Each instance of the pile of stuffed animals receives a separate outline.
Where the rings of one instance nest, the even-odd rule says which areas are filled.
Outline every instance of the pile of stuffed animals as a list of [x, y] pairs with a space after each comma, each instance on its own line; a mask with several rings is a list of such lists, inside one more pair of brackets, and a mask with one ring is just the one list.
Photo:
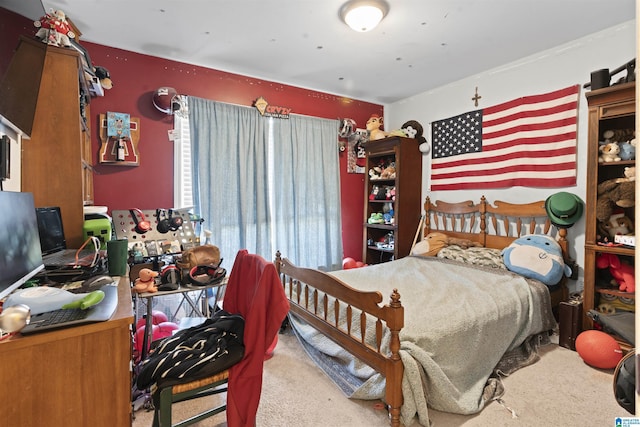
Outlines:
[[[635, 207], [635, 166], [624, 167], [624, 176], [603, 181], [597, 187], [596, 217], [598, 221], [598, 241], [602, 244], [608, 244], [612, 242], [616, 235], [629, 235], [634, 233], [633, 222], [625, 213], [625, 209]], [[603, 132], [603, 139], [599, 144], [599, 163], [607, 163], [635, 160], [635, 150], [636, 142], [634, 129], [614, 129]]]
[[633, 129], [619, 129], [617, 130], [608, 130], [603, 133], [604, 140], [599, 142], [599, 162], [603, 163], [623, 161], [626, 160], [634, 160], [636, 147], [635, 132]]
[[609, 284], [617, 288], [621, 291], [631, 293], [635, 292], [635, 270], [632, 265], [624, 261], [617, 255], [609, 253], [600, 253], [596, 258], [596, 267], [600, 269], [607, 269], [612, 278]]
[[[387, 132], [383, 130], [383, 118], [376, 114], [372, 114], [366, 123], [366, 129], [359, 129], [353, 119], [347, 118], [341, 119], [338, 130], [338, 137], [346, 139], [356, 138], [360, 144], [393, 136], [398, 136], [416, 139], [419, 145], [420, 151], [425, 154], [430, 151], [430, 147], [426, 139], [423, 135], [424, 130], [421, 124], [415, 120], [410, 120], [403, 124], [401, 128], [393, 131]], [[345, 145], [340, 143], [340, 151], [345, 151]]]
[[625, 209], [632, 208], [635, 206], [635, 167], [631, 166], [624, 168], [624, 176], [603, 181], [597, 187], [596, 219], [599, 221], [598, 233], [599, 237], [598, 241], [606, 243], [613, 239], [617, 235], [628, 235], [634, 233], [633, 221], [625, 215]]

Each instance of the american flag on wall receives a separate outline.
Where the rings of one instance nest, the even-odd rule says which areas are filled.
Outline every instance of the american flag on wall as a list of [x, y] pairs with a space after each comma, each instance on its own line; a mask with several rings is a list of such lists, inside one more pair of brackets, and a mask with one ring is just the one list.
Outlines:
[[576, 154], [577, 116], [579, 84], [564, 89], [544, 94], [524, 97], [495, 106], [462, 114], [454, 117], [434, 122], [432, 128], [431, 190], [448, 190], [502, 188], [515, 186], [538, 187], [568, 187], [576, 184]]

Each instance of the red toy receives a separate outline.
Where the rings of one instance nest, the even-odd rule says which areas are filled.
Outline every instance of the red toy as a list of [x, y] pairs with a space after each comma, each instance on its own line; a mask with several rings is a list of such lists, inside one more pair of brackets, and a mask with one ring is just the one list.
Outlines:
[[[169, 321], [168, 316], [163, 312], [159, 310], [153, 310], [152, 313], [152, 325], [159, 325], [160, 323], [167, 322]], [[136, 326], [136, 330], [141, 327], [146, 325], [146, 316], [143, 316], [137, 321]]]
[[360, 268], [365, 266], [368, 264], [365, 264], [361, 261], [357, 261], [350, 257], [347, 257], [343, 259], [343, 269], [349, 269]]
[[635, 292], [635, 272], [633, 266], [622, 262], [618, 256], [614, 254], [604, 253], [600, 253], [596, 259], [596, 266], [601, 269], [608, 268], [611, 275], [612, 275], [619, 287], [619, 290], [632, 293]]

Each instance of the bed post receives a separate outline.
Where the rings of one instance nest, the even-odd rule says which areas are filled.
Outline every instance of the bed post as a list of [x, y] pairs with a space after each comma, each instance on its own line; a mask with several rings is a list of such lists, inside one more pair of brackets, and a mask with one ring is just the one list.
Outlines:
[[399, 334], [404, 325], [404, 308], [400, 301], [400, 295], [395, 288], [390, 297], [390, 302], [389, 306], [391, 314], [390, 319], [387, 324], [391, 334], [389, 347], [391, 355], [388, 365], [386, 377], [386, 399], [389, 406], [389, 415], [392, 427], [400, 427], [400, 410], [403, 403], [402, 385], [403, 371], [403, 365], [399, 354], [400, 346], [400, 341]]
[[279, 250], [276, 251], [274, 263], [278, 274], [280, 274], [281, 260], [281, 254]]
[[479, 212], [480, 212], [480, 227], [481, 243], [484, 248], [487, 244], [486, 215], [486, 207], [487, 203], [486, 199], [484, 195], [481, 196]]

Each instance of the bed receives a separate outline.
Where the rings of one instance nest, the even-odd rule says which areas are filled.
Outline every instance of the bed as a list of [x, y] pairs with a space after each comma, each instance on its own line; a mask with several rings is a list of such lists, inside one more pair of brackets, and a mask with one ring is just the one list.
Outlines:
[[[477, 413], [491, 400], [499, 400], [504, 391], [499, 378], [538, 360], [537, 348], [549, 339], [549, 332], [557, 327], [552, 309], [568, 295], [564, 280], [551, 287], [500, 268], [472, 264], [442, 257], [409, 256], [385, 263], [356, 269], [328, 272], [296, 266], [277, 252], [275, 262], [290, 304], [290, 323], [309, 354], [349, 397], [361, 399], [382, 399], [386, 404], [392, 426], [409, 425], [417, 417], [419, 424], [429, 425], [428, 408], [463, 414]], [[491, 204], [483, 196], [478, 204], [471, 201], [451, 203], [441, 201], [433, 202], [427, 197], [424, 204], [423, 235], [438, 231], [459, 239], [466, 239], [495, 252], [507, 247], [512, 241], [527, 233], [551, 235], [559, 244], [568, 261], [566, 229], [555, 229], [547, 218], [543, 201], [524, 204], [514, 204], [498, 201]], [[383, 294], [390, 298], [383, 304]]]

